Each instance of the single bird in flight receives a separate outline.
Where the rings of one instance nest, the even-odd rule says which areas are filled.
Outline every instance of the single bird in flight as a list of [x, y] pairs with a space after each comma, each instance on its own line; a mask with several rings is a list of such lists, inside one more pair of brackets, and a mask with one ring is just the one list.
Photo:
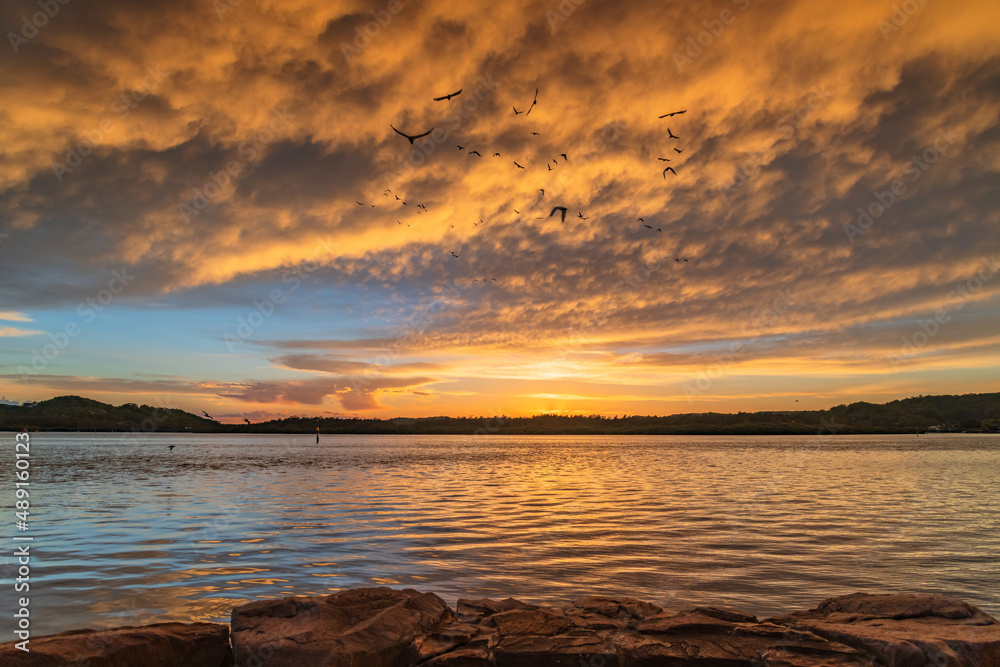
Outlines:
[[676, 176], [676, 172], [672, 167], [668, 167], [663, 171], [663, 175], [664, 181], [666, 178], [666, 172], [668, 171], [672, 173]]
[[457, 254], [453, 251], [450, 252], [450, 253], [452, 256], [457, 258], [461, 256]]
[[531, 135], [534, 136], [539, 136], [541, 135], [537, 132], [532, 132]]
[[460, 89], [456, 92], [440, 97], [434, 99], [434, 101], [450, 101], [450, 99], [462, 93], [462, 89]]
[[665, 115], [658, 117], [661, 119], [674, 116], [675, 115], [677, 115], [686, 113], [686, 110], [680, 110], [682, 111], [677, 111], [665, 114]]
[[498, 152], [493, 154], [494, 157], [501, 157], [501, 154]]
[[675, 148], [674, 149], [676, 153], [681, 154], [683, 151], [679, 149]]
[[677, 139], [680, 138], [674, 135], [673, 135], [671, 130], [668, 126], [668, 138], [675, 139]]
[[412, 136], [404, 133], [400, 131], [390, 124], [390, 127], [398, 134], [408, 139], [409, 143], [413, 145], [415, 140], [427, 136], [433, 132], [434, 128], [424, 133], [417, 135]]
[[514, 162], [514, 163], [517, 167], [521, 169], [525, 169], [526, 168], [522, 166], [515, 161]]
[[565, 161], [569, 161], [568, 160], [567, 154], [564, 153], [559, 155], [564, 158]]
[[482, 155], [477, 151], [470, 151], [469, 154], [472, 155], [478, 155], [476, 156], [482, 157]]
[[168, 450], [170, 450], [174, 449], [175, 445], [169, 445], [168, 448]]
[[668, 162], [672, 160], [665, 158], [662, 157], [657, 158], [661, 161], [663, 161]]
[[537, 98], [539, 90], [536, 86], [536, 90], [534, 98], [532, 103], [525, 115], [530, 115], [530, 112], [532, 109], [537, 103]]
[[517, 107], [512, 107], [515, 115], [518, 115], [524, 112], [520, 111], [519, 111], [515, 108]]
[[251, 422], [248, 418], [244, 417], [244, 420], [248, 425], [252, 423]]
[[203, 414], [209, 419], [214, 420], [214, 418], [206, 412], [203, 409]]
[[564, 224], [567, 211], [567, 208], [562, 206], [557, 206], [552, 209], [549, 217], [552, 217], [557, 211], [561, 211], [561, 220]]
[[463, 149], [464, 151], [465, 147], [458, 145], [456, 145], [458, 150], [462, 151]]

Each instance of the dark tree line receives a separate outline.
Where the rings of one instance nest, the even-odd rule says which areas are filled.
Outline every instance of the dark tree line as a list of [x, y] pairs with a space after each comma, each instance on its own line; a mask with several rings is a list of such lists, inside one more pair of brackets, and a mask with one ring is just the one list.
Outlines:
[[528, 435], [587, 434], [632, 435], [640, 434], [717, 435], [837, 434], [981, 431], [1000, 432], [1000, 393], [911, 397], [882, 404], [859, 402], [816, 411], [784, 411], [680, 414], [665, 416], [620, 415], [616, 417], [544, 415], [529, 417], [446, 417], [379, 419], [294, 417], [252, 424], [225, 424], [180, 410], [131, 403], [115, 406], [76, 396], [64, 396], [21, 406], [0, 405], [0, 430], [106, 431], [311, 434], [317, 431], [328, 434], [486, 434]]

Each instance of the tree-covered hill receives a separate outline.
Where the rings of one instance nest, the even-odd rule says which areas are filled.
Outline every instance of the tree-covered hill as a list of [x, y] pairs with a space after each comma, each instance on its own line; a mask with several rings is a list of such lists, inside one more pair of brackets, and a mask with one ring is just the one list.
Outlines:
[[186, 431], [207, 432], [227, 429], [223, 425], [181, 410], [129, 403], [118, 406], [114, 406], [78, 396], [61, 396], [45, 401], [19, 406], [0, 405], [0, 430], [20, 430], [26, 427], [33, 430], [70, 431], [141, 431], [180, 432]]

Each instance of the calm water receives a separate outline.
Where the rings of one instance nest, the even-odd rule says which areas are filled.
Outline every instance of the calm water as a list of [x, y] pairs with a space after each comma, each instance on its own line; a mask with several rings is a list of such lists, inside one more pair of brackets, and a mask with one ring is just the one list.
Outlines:
[[[517, 597], [529, 601], [565, 602], [583, 594], [632, 595], [671, 608], [707, 603], [730, 605], [761, 615], [811, 607], [826, 597], [857, 591], [934, 591], [957, 595], [1000, 617], [1000, 436], [660, 437], [325, 436], [318, 446], [310, 436], [246, 436], [83, 434], [32, 434], [31, 535], [35, 536], [31, 589], [32, 636], [69, 629], [174, 620], [227, 620], [232, 606], [259, 597], [320, 594], [356, 586], [388, 585], [434, 591], [453, 604], [458, 597]], [[4, 433], [1, 494], [4, 515], [0, 561], [4, 607], [11, 605], [14, 433]], [[8, 610], [1, 610], [3, 636], [12, 637]]]

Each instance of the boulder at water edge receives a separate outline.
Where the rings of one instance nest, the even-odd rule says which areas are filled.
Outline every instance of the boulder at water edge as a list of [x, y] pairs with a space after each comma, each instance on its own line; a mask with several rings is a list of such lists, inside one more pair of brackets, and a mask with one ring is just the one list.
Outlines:
[[229, 642], [229, 627], [223, 624], [209, 623], [162, 623], [143, 626], [124, 627], [107, 630], [79, 630], [31, 639], [28, 645], [30, 653], [17, 649], [14, 641], [0, 645], [0, 666], [49, 667], [228, 667], [232, 664]]

